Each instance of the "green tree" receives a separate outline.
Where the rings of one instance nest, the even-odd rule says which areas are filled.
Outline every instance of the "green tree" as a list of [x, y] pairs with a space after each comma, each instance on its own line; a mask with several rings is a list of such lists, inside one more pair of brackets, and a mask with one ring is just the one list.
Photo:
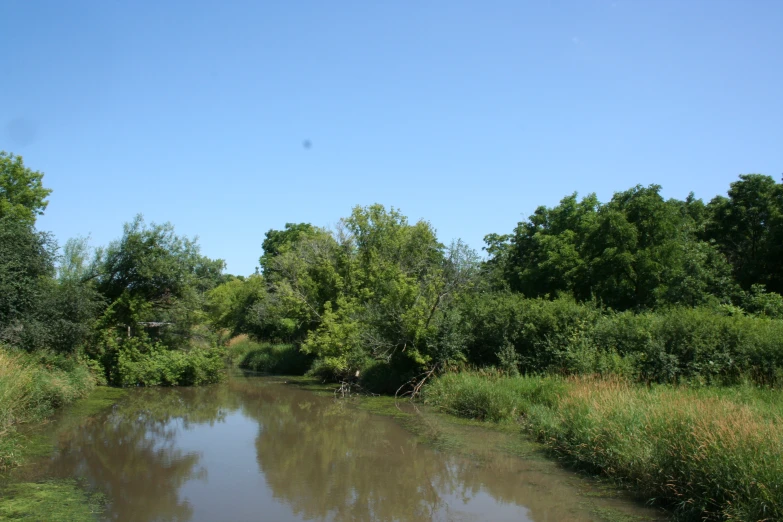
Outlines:
[[6, 214], [0, 218], [0, 342], [31, 349], [43, 345], [44, 332], [36, 319], [46, 296], [47, 282], [54, 276], [54, 263], [56, 255], [56, 245], [50, 235], [36, 231], [31, 223], [19, 220], [16, 216]]
[[30, 224], [34, 224], [37, 216], [42, 214], [48, 203], [46, 199], [52, 190], [43, 187], [42, 183], [43, 173], [25, 167], [21, 156], [10, 154], [4, 151], [0, 151], [0, 217], [8, 217]]
[[308, 223], [286, 223], [283, 230], [279, 230], [271, 229], [266, 232], [264, 241], [262, 242], [263, 254], [259, 260], [260, 266], [266, 271], [271, 260], [282, 253], [301, 238], [316, 232], [316, 228]]
[[[491, 257], [484, 272], [495, 278], [503, 278], [510, 289], [531, 297], [555, 297], [560, 294], [571, 295], [582, 301], [596, 299], [616, 309], [643, 309], [674, 303], [698, 304], [717, 299], [725, 302], [734, 293], [725, 260], [712, 246], [698, 238], [705, 223], [705, 206], [691, 194], [685, 201], [666, 200], [660, 195], [661, 186], [651, 185], [616, 193], [608, 203], [600, 204], [593, 193], [578, 202], [576, 194], [566, 197], [555, 208], [539, 207], [527, 221], [519, 223], [511, 236], [488, 235], [486, 239]], [[493, 282], [495, 288], [503, 287]]]
[[192, 327], [202, 320], [203, 292], [214, 287], [218, 280], [223, 264], [221, 260], [211, 260], [201, 255], [197, 241], [176, 235], [171, 223], [146, 225], [140, 214], [131, 222], [124, 225], [123, 236], [104, 249], [98, 249], [94, 263], [96, 287], [109, 303], [101, 324], [108, 327], [123, 326], [137, 332], [139, 322], [168, 322], [173, 324], [164, 330], [169, 336], [169, 342], [180, 342], [189, 340]]
[[232, 278], [209, 291], [206, 295], [206, 308], [212, 328], [229, 330], [233, 336], [242, 333], [249, 333], [251, 329], [252, 318], [251, 314], [254, 306], [257, 302], [265, 300], [267, 296], [266, 282], [259, 273], [246, 278]]
[[783, 293], [783, 185], [776, 183], [773, 178], [759, 174], [747, 174], [731, 184], [727, 197], [719, 196], [712, 200], [707, 207], [708, 219], [704, 235], [707, 240], [714, 242], [731, 263], [736, 281], [746, 290], [750, 290], [753, 285], [760, 284], [766, 285], [767, 289], [779, 293]]
[[381, 204], [367, 207], [356, 207], [348, 218], [343, 220], [335, 241], [344, 255], [336, 266], [341, 284], [333, 287], [338, 292], [337, 299], [328, 300], [316, 329], [311, 330], [303, 346], [304, 351], [318, 355], [325, 366], [339, 376], [351, 375], [368, 361], [378, 360], [410, 367], [427, 367], [461, 359], [460, 352], [463, 346], [452, 306], [462, 292], [473, 283], [478, 273], [478, 256], [461, 242], [455, 242], [447, 249], [438, 240], [429, 222], [421, 221], [411, 225], [397, 209], [386, 210]]

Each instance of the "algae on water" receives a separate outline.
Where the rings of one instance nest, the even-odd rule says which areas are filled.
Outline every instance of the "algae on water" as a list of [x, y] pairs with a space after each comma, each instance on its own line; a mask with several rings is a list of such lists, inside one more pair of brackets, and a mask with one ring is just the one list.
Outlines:
[[86, 491], [74, 480], [52, 480], [39, 483], [18, 483], [9, 485], [0, 494], [0, 521], [22, 519], [27, 520], [69, 522], [82, 522], [98, 520], [98, 516], [104, 511], [106, 501], [104, 496], [98, 493], [91, 493]]

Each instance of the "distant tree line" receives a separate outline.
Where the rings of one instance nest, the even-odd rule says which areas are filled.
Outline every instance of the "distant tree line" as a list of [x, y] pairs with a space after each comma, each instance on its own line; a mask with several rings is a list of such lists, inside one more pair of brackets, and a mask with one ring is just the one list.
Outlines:
[[332, 231], [301, 223], [266, 232], [260, 274], [223, 283], [207, 294], [212, 325], [265, 340], [292, 343], [316, 359], [311, 372], [344, 380], [361, 374], [368, 384], [377, 378], [376, 388], [390, 389], [424, 372], [469, 366], [497, 366], [511, 372], [622, 373], [644, 380], [675, 381], [686, 378], [729, 380], [750, 376], [766, 381], [776, 380], [783, 363], [783, 251], [783, 186], [766, 175], [743, 175], [729, 187], [728, 197], [718, 196], [706, 204], [691, 194], [684, 200], [662, 198], [660, 186], [635, 186], [602, 204], [593, 193], [581, 199], [571, 194], [553, 208], [540, 207], [510, 233], [486, 235], [486, 260], [459, 241], [442, 245], [428, 221], [409, 222], [398, 210], [376, 205], [357, 208]]
[[387, 391], [432, 372], [488, 365], [509, 373], [620, 373], [639, 380], [673, 382], [685, 379], [726, 382], [746, 378], [775, 383], [783, 377], [783, 185], [762, 174], [741, 175], [726, 194], [705, 203], [691, 195], [683, 200], [662, 198], [659, 185], [632, 187], [602, 204], [593, 193], [580, 199], [572, 193], [553, 208], [541, 207], [507, 234], [487, 234], [484, 258], [459, 240], [443, 245], [428, 221], [410, 222], [399, 210], [376, 205], [357, 207], [331, 231], [302, 222], [266, 232], [258, 273], [247, 277], [224, 274], [224, 262], [203, 257], [195, 240], [177, 235], [170, 224], [146, 224], [140, 215], [125, 225], [120, 238], [92, 251], [84, 238], [71, 239], [60, 249], [50, 235], [35, 228], [35, 218], [45, 210], [50, 191], [42, 186], [43, 175], [24, 166], [21, 157], [0, 153], [0, 342], [8, 349], [54, 352], [83, 359], [101, 379], [113, 384], [195, 384], [217, 380], [222, 363], [221, 346], [227, 335], [247, 334], [259, 340], [288, 343], [313, 362], [309, 372], [331, 379], [360, 379], [369, 387]]

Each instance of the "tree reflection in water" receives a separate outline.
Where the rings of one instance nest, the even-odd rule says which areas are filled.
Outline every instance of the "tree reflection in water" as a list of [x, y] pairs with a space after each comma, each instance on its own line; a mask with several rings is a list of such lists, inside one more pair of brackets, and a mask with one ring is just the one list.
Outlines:
[[[515, 458], [494, 449], [504, 444], [493, 436], [519, 436], [444, 426], [427, 414], [419, 418], [427, 425], [427, 440], [452, 437], [448, 429], [460, 429], [461, 444], [474, 435], [470, 459], [434, 450], [391, 419], [363, 412], [344, 402], [257, 378], [236, 378], [223, 385], [198, 388], [133, 390], [108, 412], [89, 418], [64, 418], [56, 424], [60, 449], [38, 476], [82, 477], [108, 496], [107, 519], [116, 521], [147, 520], [171, 522], [254, 519], [272, 513], [281, 520], [381, 521], [390, 520], [413, 522], [436, 520], [584, 520], [590, 516], [566, 475], [550, 466], [544, 469], [529, 460]], [[257, 466], [246, 467], [254, 452]], [[206, 484], [208, 468], [212, 470], [213, 482]]]
[[192, 507], [178, 496], [179, 489], [188, 480], [207, 478], [207, 469], [198, 466], [201, 455], [194, 453], [185, 453], [176, 446], [177, 431], [198, 424], [220, 422], [233, 405], [235, 410], [239, 404], [229, 399], [227, 390], [217, 387], [208, 388], [143, 390], [134, 391], [110, 411], [77, 423], [64, 422], [58, 433], [59, 447], [58, 457], [52, 460], [50, 473], [60, 476], [82, 476], [104, 493], [110, 501], [105, 516], [115, 521], [149, 520], [184, 522], [192, 518]]

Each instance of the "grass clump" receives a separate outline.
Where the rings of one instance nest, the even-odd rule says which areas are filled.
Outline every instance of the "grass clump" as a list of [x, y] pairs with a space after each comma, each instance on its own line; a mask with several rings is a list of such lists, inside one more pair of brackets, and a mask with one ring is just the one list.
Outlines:
[[513, 420], [528, 413], [531, 407], [536, 404], [555, 405], [558, 400], [558, 395], [567, 387], [563, 379], [534, 377], [516, 378], [505, 377], [500, 373], [489, 370], [479, 372], [451, 373], [441, 376], [425, 387], [425, 402], [436, 406], [449, 413], [462, 417], [495, 422]]
[[232, 360], [237, 361], [240, 368], [269, 374], [286, 375], [303, 375], [310, 369], [313, 360], [311, 356], [300, 351], [295, 345], [287, 344], [260, 343], [249, 339], [246, 335], [234, 342], [229, 343], [229, 356]]
[[72, 402], [87, 395], [95, 386], [94, 380], [87, 366], [76, 358], [43, 354], [30, 355], [20, 352], [13, 352], [0, 347], [0, 472], [19, 464], [21, 457], [21, 441], [16, 428], [21, 424], [37, 421], [53, 413], [56, 408]]
[[0, 520], [17, 520], [21, 519], [38, 520], [55, 520], [65, 522], [80, 522], [97, 520], [99, 515], [105, 510], [105, 499], [101, 494], [89, 494], [73, 480], [57, 480], [38, 483], [23, 483], [13, 484], [7, 487], [0, 496]]
[[673, 508], [675, 516], [682, 520], [783, 520], [783, 392], [746, 385], [727, 388], [696, 388], [665, 386], [641, 387], [620, 379], [516, 377], [487, 376], [474, 373], [441, 376], [426, 388], [425, 400], [448, 412], [467, 417], [505, 422], [521, 416], [524, 428], [569, 463], [608, 476], [642, 496]]

